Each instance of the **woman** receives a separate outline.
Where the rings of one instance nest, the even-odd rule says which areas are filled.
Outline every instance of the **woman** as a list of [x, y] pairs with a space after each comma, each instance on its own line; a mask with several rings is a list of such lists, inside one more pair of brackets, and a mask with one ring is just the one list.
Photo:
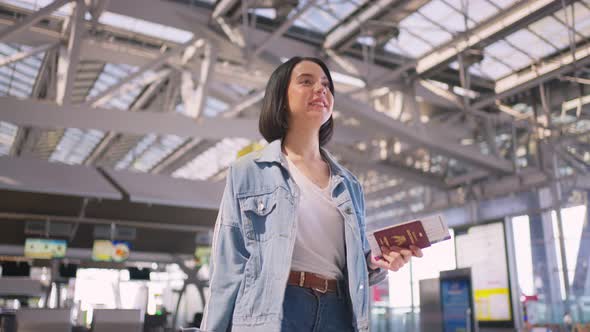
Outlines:
[[210, 286], [211, 294], [207, 303], [201, 330], [223, 332], [230, 329], [234, 331], [367, 331], [369, 322], [369, 286], [385, 279], [387, 269], [397, 271], [413, 256], [422, 256], [420, 249], [404, 250], [383, 249], [388, 254], [378, 258], [371, 254], [365, 234], [365, 216], [363, 192], [358, 180], [347, 170], [337, 163], [323, 147], [331, 138], [333, 131], [334, 86], [328, 69], [320, 59], [295, 57], [281, 65], [273, 72], [266, 88], [259, 124], [260, 133], [269, 143], [264, 149], [239, 159], [229, 169], [226, 186], [214, 232]]

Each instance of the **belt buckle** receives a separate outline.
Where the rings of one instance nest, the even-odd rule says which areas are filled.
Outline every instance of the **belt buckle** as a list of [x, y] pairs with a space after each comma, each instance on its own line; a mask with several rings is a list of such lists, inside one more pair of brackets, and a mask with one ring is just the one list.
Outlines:
[[323, 289], [317, 288], [314, 287], [313, 289], [318, 292], [324, 294], [328, 291], [328, 280], [326, 279], [324, 279], [324, 287]]

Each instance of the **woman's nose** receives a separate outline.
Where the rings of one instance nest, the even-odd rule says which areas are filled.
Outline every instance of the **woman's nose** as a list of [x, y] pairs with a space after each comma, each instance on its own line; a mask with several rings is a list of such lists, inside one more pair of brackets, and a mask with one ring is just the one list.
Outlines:
[[315, 86], [314, 91], [315, 93], [319, 93], [326, 94], [327, 92], [327, 87], [322, 84], [320, 84]]

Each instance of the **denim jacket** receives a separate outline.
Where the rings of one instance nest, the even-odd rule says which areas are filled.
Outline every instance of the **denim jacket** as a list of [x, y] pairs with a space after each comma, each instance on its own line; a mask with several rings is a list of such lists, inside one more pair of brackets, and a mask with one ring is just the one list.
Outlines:
[[[240, 158], [229, 169], [226, 185], [215, 227], [210, 272], [210, 295], [206, 305], [201, 330], [209, 332], [242, 331], [280, 331], [282, 316], [282, 307], [297, 231], [296, 214], [300, 192], [289, 173], [286, 160], [281, 150], [281, 140], [275, 140], [261, 150]], [[346, 271], [347, 291], [351, 301], [353, 313], [353, 324], [356, 331], [369, 331], [369, 286], [382, 281], [386, 276], [386, 271], [369, 269], [367, 262], [370, 249], [365, 233], [365, 213], [364, 198], [361, 185], [351, 173], [340, 165], [322, 148], [322, 155], [329, 162], [334, 180], [332, 196], [344, 220], [346, 256]]]

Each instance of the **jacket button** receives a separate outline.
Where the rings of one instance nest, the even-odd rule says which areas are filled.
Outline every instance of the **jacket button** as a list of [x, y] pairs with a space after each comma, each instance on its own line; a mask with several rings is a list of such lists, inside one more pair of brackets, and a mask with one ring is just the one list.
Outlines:
[[352, 209], [351, 207], [347, 207], [345, 210], [345, 213], [348, 214], [352, 214]]
[[264, 207], [265, 207], [263, 202], [261, 201], [259, 201], [258, 206], [258, 208], [259, 212], [263, 212], [264, 211]]

